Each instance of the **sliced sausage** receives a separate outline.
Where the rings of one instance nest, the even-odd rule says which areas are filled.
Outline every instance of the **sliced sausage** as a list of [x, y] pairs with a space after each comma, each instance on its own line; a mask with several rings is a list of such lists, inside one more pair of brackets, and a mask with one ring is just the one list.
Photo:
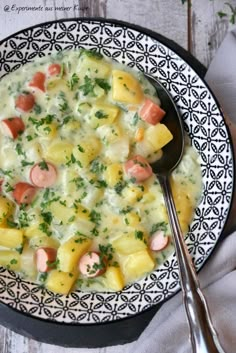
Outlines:
[[20, 182], [15, 185], [13, 193], [13, 196], [15, 200], [18, 204], [30, 204], [32, 201], [34, 197], [36, 192], [36, 188], [32, 185], [25, 182]]
[[165, 236], [164, 232], [160, 230], [158, 230], [151, 236], [149, 245], [151, 250], [155, 251], [159, 251], [162, 250], [168, 245], [169, 241], [169, 237], [167, 236]]
[[22, 93], [24, 94], [20, 94], [16, 99], [15, 104], [16, 108], [20, 109], [22, 111], [26, 112], [30, 111], [33, 107], [35, 103], [35, 99], [33, 95], [30, 93]]
[[92, 277], [96, 277], [103, 274], [105, 272], [106, 268], [106, 263], [105, 259], [101, 259], [101, 255], [97, 252], [91, 251], [86, 253], [80, 258], [78, 268], [79, 266], [79, 270], [84, 276], [92, 278]]
[[3, 134], [6, 136], [8, 136], [14, 139], [25, 130], [25, 126], [23, 121], [21, 118], [17, 117], [11, 117], [13, 118], [8, 118], [1, 121], [1, 125]]
[[36, 88], [44, 92], [45, 92], [45, 85], [46, 75], [42, 72], [36, 72], [33, 77], [31, 81], [29, 82], [29, 86], [35, 88]]
[[59, 75], [61, 72], [61, 65], [59, 64], [55, 63], [50, 65], [49, 64], [48, 71], [49, 76]]
[[149, 123], [150, 124], [155, 125], [161, 121], [165, 115], [166, 113], [163, 109], [159, 108], [161, 107], [155, 103], [151, 100], [147, 98], [146, 98], [144, 103], [139, 112], [139, 115], [141, 119]]
[[30, 172], [30, 179], [33, 184], [38, 187], [42, 188], [46, 188], [51, 186], [55, 183], [57, 176], [57, 171], [54, 165], [48, 162], [42, 161], [42, 162], [35, 164], [32, 168]]
[[131, 178], [134, 178], [136, 182], [141, 182], [149, 178], [153, 174], [152, 169], [148, 162], [147, 162], [145, 158], [139, 155], [137, 155], [132, 158], [125, 163], [125, 171], [127, 175]]
[[57, 250], [53, 248], [49, 248], [43, 247], [42, 248], [38, 248], [36, 251], [35, 257], [36, 259], [36, 266], [38, 271], [41, 272], [47, 272], [56, 267], [55, 264], [56, 259], [57, 255]]

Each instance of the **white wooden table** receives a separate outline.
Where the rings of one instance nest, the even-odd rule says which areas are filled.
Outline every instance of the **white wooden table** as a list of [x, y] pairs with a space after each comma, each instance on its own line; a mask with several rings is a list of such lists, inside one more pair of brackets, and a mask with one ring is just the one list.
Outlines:
[[[17, 31], [29, 26], [39, 23], [55, 19], [86, 16], [91, 17], [96, 16], [121, 20], [142, 26], [157, 32], [173, 40], [189, 51], [201, 62], [207, 67], [213, 58], [215, 53], [228, 31], [232, 26], [229, 21], [230, 12], [229, 8], [225, 5], [223, 0], [193, 0], [190, 7], [187, 2], [180, 0], [56, 0], [38, 0], [35, 2], [28, 0], [1, 0], [0, 5], [0, 40]], [[84, 352], [84, 349], [75, 349], [58, 347], [37, 342], [19, 335], [1, 326], [0, 327], [0, 353], [46, 353]], [[218, 11], [223, 11], [229, 14], [229, 16], [221, 19], [217, 14]], [[95, 350], [91, 350], [91, 353], [106, 353], [106, 348], [102, 348]], [[35, 6], [41, 7], [41, 10], [32, 11], [26, 7]], [[228, 0], [235, 8], [236, 6], [236, 0]]]

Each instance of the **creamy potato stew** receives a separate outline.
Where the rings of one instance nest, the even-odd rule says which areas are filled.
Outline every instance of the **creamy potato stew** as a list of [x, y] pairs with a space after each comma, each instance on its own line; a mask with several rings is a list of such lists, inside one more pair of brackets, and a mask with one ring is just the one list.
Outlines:
[[[119, 291], [127, 284], [136, 281], [157, 267], [173, 249], [166, 209], [160, 186], [149, 163], [162, 156], [162, 148], [174, 138], [164, 123], [165, 112], [160, 108], [161, 104], [152, 85], [141, 74], [125, 66], [104, 58], [98, 53], [82, 50], [61, 52], [28, 64], [3, 78], [0, 83], [0, 125], [1, 129], [0, 150], [0, 180], [1, 184], [0, 207], [0, 266], [20, 273], [23, 277], [37, 282], [56, 293], [65, 294], [76, 288], [83, 289]], [[182, 162], [172, 176], [171, 182], [178, 214], [183, 233], [187, 231], [201, 192], [201, 174], [198, 155], [188, 143]]]

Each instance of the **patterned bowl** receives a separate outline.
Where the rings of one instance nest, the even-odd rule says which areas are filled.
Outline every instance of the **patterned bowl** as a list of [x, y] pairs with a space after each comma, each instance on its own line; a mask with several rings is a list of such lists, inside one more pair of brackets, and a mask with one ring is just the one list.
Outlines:
[[[64, 49], [74, 49], [82, 47], [89, 49], [96, 49], [103, 54], [138, 70], [150, 73], [161, 81], [170, 92], [183, 118], [186, 132], [190, 138], [192, 144], [199, 153], [203, 180], [203, 192], [201, 201], [195, 212], [195, 216], [186, 239], [187, 245], [197, 270], [201, 268], [211, 253], [222, 231], [229, 212], [233, 188], [233, 163], [232, 150], [229, 137], [222, 113], [214, 97], [206, 85], [189, 64], [168, 47], [150, 35], [132, 26], [113, 21], [85, 19], [74, 19], [51, 22], [26, 29], [0, 42], [0, 77], [39, 57]], [[127, 287], [122, 291], [117, 293], [88, 293], [77, 291], [70, 294], [66, 297], [52, 293], [34, 284], [21, 279], [13, 272], [0, 268], [0, 301], [22, 313], [26, 313], [32, 317], [64, 324], [91, 324], [115, 321], [133, 316], [172, 296], [180, 288], [176, 258], [173, 254], [156, 270], [145, 278]]]

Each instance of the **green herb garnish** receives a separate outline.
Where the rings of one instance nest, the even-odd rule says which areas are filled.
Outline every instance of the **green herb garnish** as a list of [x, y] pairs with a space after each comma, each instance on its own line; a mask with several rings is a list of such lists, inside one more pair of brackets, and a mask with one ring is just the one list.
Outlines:
[[96, 110], [95, 117], [99, 119], [104, 119], [108, 118], [108, 115], [103, 112], [102, 110], [98, 110], [97, 112]]
[[71, 80], [67, 81], [67, 85], [70, 89], [72, 92], [74, 88], [78, 83], [79, 81], [79, 78], [76, 73], [73, 73], [73, 74], [70, 79]]

